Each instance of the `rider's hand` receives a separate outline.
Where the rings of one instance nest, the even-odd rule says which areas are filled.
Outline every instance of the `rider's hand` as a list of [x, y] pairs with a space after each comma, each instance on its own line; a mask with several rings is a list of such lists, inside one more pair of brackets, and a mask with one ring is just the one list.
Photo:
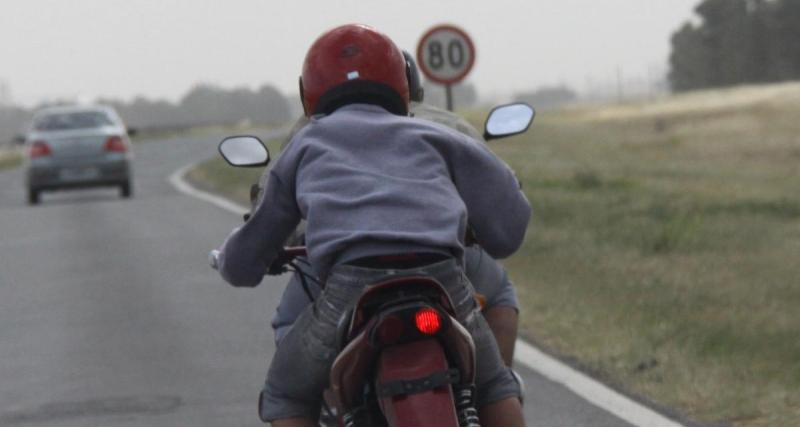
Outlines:
[[267, 275], [280, 275], [288, 271], [287, 264], [292, 260], [292, 256], [287, 254], [285, 250], [281, 250], [278, 254], [276, 258], [271, 262], [267, 269]]
[[214, 249], [210, 251], [208, 258], [209, 258], [209, 264], [214, 270], [218, 270], [219, 266], [219, 254], [220, 254], [219, 250]]

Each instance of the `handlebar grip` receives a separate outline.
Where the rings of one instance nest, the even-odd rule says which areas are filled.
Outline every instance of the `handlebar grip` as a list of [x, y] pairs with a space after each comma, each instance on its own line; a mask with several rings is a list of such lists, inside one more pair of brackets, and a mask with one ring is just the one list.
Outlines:
[[283, 248], [283, 252], [287, 255], [293, 257], [293, 258], [305, 256], [307, 255], [307, 250], [306, 246], [293, 246], [291, 247], [285, 247]]
[[287, 265], [292, 262], [295, 258], [306, 255], [306, 247], [302, 246], [297, 247], [286, 247], [280, 250], [277, 256], [267, 267], [267, 275], [279, 275], [288, 271]]
[[219, 250], [215, 249], [210, 251], [208, 258], [209, 258], [209, 265], [210, 265], [212, 269], [217, 270], [219, 269]]

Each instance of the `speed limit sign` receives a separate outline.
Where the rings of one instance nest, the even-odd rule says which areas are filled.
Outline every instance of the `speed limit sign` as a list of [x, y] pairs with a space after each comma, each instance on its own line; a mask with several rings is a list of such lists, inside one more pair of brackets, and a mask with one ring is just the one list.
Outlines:
[[475, 62], [475, 48], [469, 36], [460, 28], [450, 25], [439, 25], [426, 32], [421, 39], [417, 48], [417, 60], [424, 75], [434, 82], [445, 85], [451, 85], [459, 82], [469, 73]]

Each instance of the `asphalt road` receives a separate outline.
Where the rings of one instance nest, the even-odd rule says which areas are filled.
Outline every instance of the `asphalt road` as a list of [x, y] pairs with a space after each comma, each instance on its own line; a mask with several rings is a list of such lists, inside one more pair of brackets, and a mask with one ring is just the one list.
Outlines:
[[[179, 167], [215, 155], [216, 138], [177, 138], [135, 145], [135, 186], [132, 200], [120, 199], [115, 188], [44, 194], [41, 206], [26, 205], [22, 170], [0, 172], [0, 426], [238, 426], [257, 425], [256, 397], [274, 347], [269, 322], [286, 278], [267, 278], [257, 289], [236, 289], [226, 286], [207, 265], [207, 251], [216, 246], [241, 219], [219, 208], [179, 193], [166, 180]], [[625, 426], [629, 425], [533, 372], [522, 368], [528, 391], [525, 409], [529, 426]]]

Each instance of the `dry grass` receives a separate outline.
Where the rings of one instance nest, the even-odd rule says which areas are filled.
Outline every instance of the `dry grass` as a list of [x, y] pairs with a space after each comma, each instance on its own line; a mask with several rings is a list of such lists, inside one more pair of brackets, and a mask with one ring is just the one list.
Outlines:
[[[229, 165], [220, 157], [215, 157], [191, 169], [187, 175], [187, 179], [194, 185], [204, 190], [225, 195], [233, 200], [246, 206], [250, 205], [250, 186], [258, 181], [265, 169], [261, 168], [236, 168]], [[282, 141], [275, 140], [265, 142], [273, 159], [277, 159], [280, 145]], [[249, 130], [245, 133], [255, 134], [255, 131]]]
[[22, 163], [23, 159], [22, 154], [18, 150], [12, 149], [4, 149], [0, 148], [0, 170], [10, 169], [18, 167]]
[[235, 135], [247, 133], [257, 135], [275, 130], [278, 127], [272, 126], [255, 126], [243, 124], [244, 125], [216, 125], [198, 126], [189, 128], [161, 129], [142, 129], [131, 139], [134, 144], [140, 144], [176, 138], [184, 138], [189, 136], [196, 137], [203, 137], [223, 135]]
[[723, 90], [706, 94], [714, 101], [703, 103], [703, 92], [656, 104], [543, 114], [530, 134], [492, 145], [517, 171], [536, 210], [534, 225], [521, 252], [506, 263], [525, 303], [523, 318], [525, 333], [561, 354], [577, 357], [586, 367], [606, 379], [704, 421], [719, 420], [734, 421], [736, 425], [800, 425], [800, 262], [800, 121], [800, 84], [733, 90], [728, 104]]
[[225, 195], [229, 198], [245, 206], [249, 206], [250, 185], [257, 182], [263, 171], [263, 168], [233, 168], [220, 158], [215, 158], [200, 164], [189, 171], [186, 178], [194, 185], [202, 190]]

